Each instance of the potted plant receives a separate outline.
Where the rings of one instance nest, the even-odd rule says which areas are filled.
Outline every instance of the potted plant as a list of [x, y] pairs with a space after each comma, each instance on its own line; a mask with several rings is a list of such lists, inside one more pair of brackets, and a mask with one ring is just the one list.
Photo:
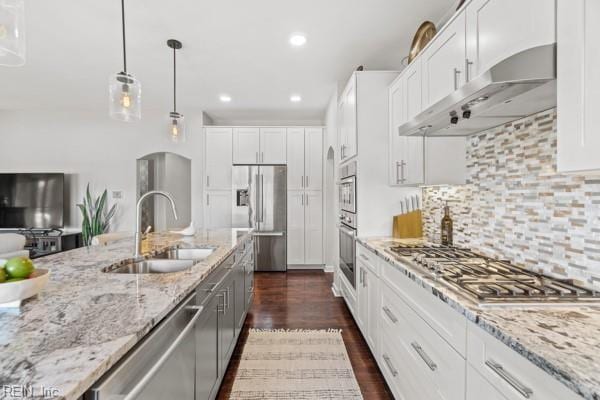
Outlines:
[[116, 209], [116, 204], [114, 205], [107, 211], [107, 190], [105, 189], [102, 195], [93, 200], [90, 193], [90, 188], [88, 183], [82, 205], [77, 203], [77, 206], [81, 212], [83, 217], [82, 226], [82, 237], [83, 243], [87, 246], [91, 245], [92, 238], [103, 233], [107, 232], [111, 218], [114, 216]]

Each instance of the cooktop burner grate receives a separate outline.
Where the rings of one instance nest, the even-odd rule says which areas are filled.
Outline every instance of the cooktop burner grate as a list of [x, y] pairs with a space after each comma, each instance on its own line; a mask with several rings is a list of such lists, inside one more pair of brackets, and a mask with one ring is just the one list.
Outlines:
[[576, 284], [573, 280], [553, 278], [518, 267], [507, 261], [494, 259], [477, 254], [467, 249], [444, 246], [423, 246], [399, 245], [388, 248], [393, 254], [411, 259], [423, 268], [438, 280], [443, 282], [460, 292], [468, 295], [481, 305], [494, 304], [498, 305], [520, 303], [526, 304], [581, 303], [593, 303], [600, 302], [600, 293]]

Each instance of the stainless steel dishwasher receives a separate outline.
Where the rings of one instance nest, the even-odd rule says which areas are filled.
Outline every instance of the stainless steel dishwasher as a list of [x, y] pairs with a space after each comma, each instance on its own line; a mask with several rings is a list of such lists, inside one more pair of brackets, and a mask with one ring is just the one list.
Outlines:
[[120, 399], [125, 400], [141, 399], [148, 400], [161, 400], [169, 398], [180, 399], [193, 399], [195, 395], [195, 361], [196, 356], [195, 335], [195, 328], [197, 320], [201, 317], [203, 308], [197, 305], [197, 299], [195, 291], [164, 321], [150, 335], [145, 341], [130, 354], [112, 371], [86, 393], [85, 399], [96, 400]]

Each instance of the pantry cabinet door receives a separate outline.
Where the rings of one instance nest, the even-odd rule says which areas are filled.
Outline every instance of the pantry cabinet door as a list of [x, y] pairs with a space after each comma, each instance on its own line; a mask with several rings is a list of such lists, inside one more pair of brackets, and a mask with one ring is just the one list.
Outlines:
[[389, 168], [388, 172], [389, 178], [389, 185], [394, 186], [403, 184], [401, 173], [401, 165], [406, 159], [406, 137], [398, 135], [398, 127], [405, 122], [405, 118], [403, 104], [403, 100], [405, 84], [405, 75], [401, 74], [391, 85], [389, 91], [389, 157]]
[[526, 49], [554, 43], [556, 39], [556, 27], [555, 23], [556, 11], [555, 1], [545, 0], [473, 0], [466, 8], [467, 55], [466, 74], [467, 81], [480, 75], [503, 60]]
[[323, 128], [306, 128], [305, 133], [305, 186], [306, 190], [315, 191], [322, 191], [323, 160]]
[[259, 164], [259, 156], [260, 150], [259, 146], [260, 142], [259, 136], [259, 128], [233, 128], [233, 164]]
[[305, 183], [305, 132], [304, 128], [289, 128], [287, 131], [287, 184], [288, 190], [303, 190]]
[[205, 224], [206, 229], [232, 228], [232, 194], [231, 189], [227, 191], [210, 191], [205, 194]]
[[425, 109], [452, 93], [462, 86], [465, 81], [465, 72], [466, 46], [465, 39], [466, 35], [465, 28], [465, 24], [466, 18], [463, 10], [460, 15], [437, 36], [421, 56], [422, 62], [423, 101]]
[[323, 264], [323, 219], [322, 196], [322, 191], [307, 191], [305, 194], [305, 263], [311, 265], [319, 265]]
[[232, 187], [232, 128], [206, 128], [205, 133], [205, 146], [206, 162], [205, 187], [210, 190], [226, 190]]
[[600, 158], [597, 153], [600, 148], [600, 111], [600, 51], [598, 51], [598, 39], [600, 35], [600, 2], [596, 0], [558, 0], [557, 20], [558, 24], [558, 85], [557, 143], [558, 157], [557, 164], [559, 172], [600, 171]]
[[260, 128], [260, 151], [259, 160], [261, 164], [286, 164], [286, 155], [287, 151], [286, 140], [286, 128]]
[[304, 256], [305, 242], [305, 234], [304, 230], [305, 222], [305, 200], [303, 191], [288, 191], [287, 228], [287, 263], [291, 265], [304, 264], [305, 260]]

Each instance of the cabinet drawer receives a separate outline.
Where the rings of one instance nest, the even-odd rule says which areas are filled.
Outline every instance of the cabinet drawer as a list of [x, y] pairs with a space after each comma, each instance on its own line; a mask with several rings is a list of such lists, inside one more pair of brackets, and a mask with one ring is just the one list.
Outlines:
[[403, 301], [387, 286], [383, 284], [382, 293], [381, 323], [382, 337], [387, 337], [386, 341], [392, 340], [391, 344], [402, 356], [402, 362], [415, 374], [419, 375], [421, 381], [426, 383], [420, 388], [422, 393], [428, 393], [423, 397], [428, 399], [463, 400], [465, 395], [465, 376], [466, 360], [459, 354]]
[[466, 351], [466, 328], [467, 322], [466, 318], [453, 310], [433, 295], [408, 278], [405, 274], [392, 265], [384, 263], [381, 271], [382, 281], [384, 281], [422, 318], [459, 353], [464, 356]]
[[415, 400], [421, 398], [422, 386], [425, 384], [406, 361], [409, 357], [407, 354], [403, 353], [396, 348], [392, 344], [396, 337], [381, 333], [381, 350], [377, 360], [383, 375], [395, 398], [399, 400]]
[[467, 389], [466, 400], [479, 400], [483, 399], [490, 400], [508, 400], [501, 393], [478, 373], [472, 366], [468, 365], [467, 368]]
[[467, 358], [470, 365], [508, 400], [520, 400], [524, 399], [539, 400], [571, 400], [582, 399], [560, 382], [517, 353], [473, 323], [468, 323], [468, 341]]
[[372, 252], [362, 245], [358, 244], [356, 246], [356, 255], [358, 259], [376, 275], [379, 276], [379, 258]]

